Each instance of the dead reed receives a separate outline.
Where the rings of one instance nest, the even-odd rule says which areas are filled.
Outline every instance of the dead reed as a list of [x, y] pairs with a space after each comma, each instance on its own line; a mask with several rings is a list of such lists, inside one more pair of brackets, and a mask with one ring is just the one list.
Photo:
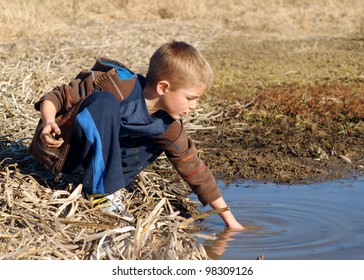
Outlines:
[[41, 184], [34, 178], [45, 179], [41, 174], [28, 174], [23, 168], [22, 172], [17, 164], [6, 164], [2, 161], [0, 175], [0, 221], [0, 259], [22, 259], [33, 260], [56, 259], [127, 259], [131, 260], [174, 259], [209, 259], [201, 244], [195, 240], [193, 231], [188, 226], [191, 221], [181, 215], [180, 208], [190, 215], [199, 214], [195, 202], [188, 200], [189, 189], [183, 188], [183, 184], [176, 186], [154, 173], [141, 173], [130, 188], [121, 190], [119, 194], [124, 196], [128, 211], [134, 215], [136, 222], [130, 223], [115, 215], [104, 213], [90, 206], [89, 202], [82, 195], [82, 184], [74, 187], [70, 183], [63, 189], [52, 188]]

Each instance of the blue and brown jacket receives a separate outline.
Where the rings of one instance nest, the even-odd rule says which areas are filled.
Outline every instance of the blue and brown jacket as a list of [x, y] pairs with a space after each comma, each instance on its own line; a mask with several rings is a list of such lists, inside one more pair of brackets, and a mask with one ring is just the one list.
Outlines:
[[[119, 79], [117, 73], [117, 69], [111, 65], [116, 65], [121, 67], [127, 69], [124, 65], [116, 61], [104, 58], [99, 58], [91, 69], [81, 71], [69, 84], [56, 87], [51, 91], [45, 94], [35, 105], [35, 110], [40, 110], [40, 105], [42, 101], [47, 100], [51, 101], [57, 110], [56, 121], [61, 130], [61, 137], [65, 140], [60, 148], [49, 148], [40, 140], [40, 134], [43, 127], [42, 120], [39, 121], [34, 137], [29, 149], [30, 153], [42, 164], [53, 173], [56, 175], [60, 174], [70, 148], [72, 129], [75, 117], [82, 102], [95, 91], [106, 91], [112, 93], [119, 102], [121, 102], [128, 97], [137, 82], [144, 86], [145, 82], [145, 78], [140, 75], [134, 75], [133, 79], [123, 80]], [[189, 185], [204, 206], [221, 197], [216, 181], [210, 170], [198, 156], [196, 148], [184, 129], [183, 124], [180, 120], [174, 120], [162, 134], [152, 137], [152, 145], [164, 152], [167, 157], [181, 176]], [[144, 168], [147, 163], [141, 161], [140, 165]], [[136, 170], [129, 175], [135, 175], [141, 170]]]

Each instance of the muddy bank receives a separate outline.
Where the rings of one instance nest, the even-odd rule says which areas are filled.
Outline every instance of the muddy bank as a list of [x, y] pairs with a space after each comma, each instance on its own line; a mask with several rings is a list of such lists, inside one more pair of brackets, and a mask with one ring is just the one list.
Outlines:
[[204, 113], [210, 112], [210, 117], [196, 123], [208, 126], [215, 126], [216, 129], [196, 130], [191, 134], [201, 152], [201, 156], [217, 176], [227, 179], [250, 179], [288, 183], [330, 180], [364, 173], [364, 99], [363, 40], [333, 39], [285, 40], [269, 40], [255, 41], [231, 37], [229, 41], [222, 41], [219, 46], [207, 55], [214, 58], [213, 63], [216, 75], [217, 85], [204, 102]]
[[[364, 157], [363, 150], [364, 141], [363, 137], [364, 127], [362, 120], [350, 120], [340, 121], [333, 112], [320, 115], [320, 112], [313, 112], [313, 119], [301, 119], [299, 115], [291, 115], [287, 112], [282, 114], [272, 113], [273, 101], [266, 97], [263, 103], [252, 105], [257, 107], [261, 106], [265, 107], [266, 113], [255, 114], [253, 109], [245, 108], [245, 120], [237, 121], [232, 110], [227, 114], [232, 116], [224, 122], [214, 121], [217, 129], [208, 131], [196, 131], [193, 138], [199, 141], [198, 147], [202, 150], [201, 155], [214, 173], [225, 179], [252, 179], [277, 182], [303, 182], [328, 180], [350, 176], [357, 174], [363, 174]], [[288, 93], [292, 95], [291, 88]], [[322, 89], [324, 93], [327, 89]]]

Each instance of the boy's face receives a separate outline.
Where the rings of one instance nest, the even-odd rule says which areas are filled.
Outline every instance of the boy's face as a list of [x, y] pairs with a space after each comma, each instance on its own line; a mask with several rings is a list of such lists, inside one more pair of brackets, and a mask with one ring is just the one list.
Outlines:
[[160, 109], [168, 113], [173, 119], [178, 120], [182, 118], [187, 116], [190, 112], [196, 108], [198, 99], [203, 95], [205, 91], [205, 87], [199, 87], [191, 89], [183, 89], [173, 90], [166, 89], [162, 97], [161, 95], [160, 102], [161, 106]]

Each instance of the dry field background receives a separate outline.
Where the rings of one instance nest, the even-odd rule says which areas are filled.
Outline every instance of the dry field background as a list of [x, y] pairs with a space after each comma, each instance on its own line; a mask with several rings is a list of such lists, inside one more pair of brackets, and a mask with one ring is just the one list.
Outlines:
[[[11, 2], [3, 0], [0, 4], [2, 12], [0, 20], [0, 44], [1, 98], [4, 121], [2, 135], [11, 131], [15, 138], [29, 136], [38, 115], [32, 111], [32, 106], [39, 96], [56, 85], [66, 82], [82, 69], [90, 67], [98, 56], [108, 56], [124, 62], [137, 72], [145, 73], [149, 57], [160, 44], [171, 39], [186, 40], [202, 50], [209, 58], [216, 73], [216, 87], [258, 79], [262, 81], [255, 73], [243, 73], [232, 64], [229, 69], [218, 60], [214, 60], [214, 54], [229, 53], [229, 47], [233, 48], [236, 39], [251, 42], [302, 40], [301, 48], [294, 51], [301, 52], [320, 46], [305, 44], [305, 40], [318, 40], [328, 38], [341, 38], [352, 39], [364, 37], [364, 3], [359, 0], [343, 1], [335, 0], [313, 1], [235, 1], [231, 0], [223, 2], [214, 0], [196, 1], [178, 0], [160, 1], [129, 1], [125, 0], [113, 1], [43, 1], [39, 0], [25, 1], [16, 0]], [[27, 115], [20, 125], [13, 126], [26, 109]], [[242, 50], [241, 56], [245, 56], [250, 50]], [[278, 82], [271, 78], [271, 83]]]
[[[0, 20], [0, 59], [1, 82], [0, 87], [3, 123], [1, 134], [12, 134], [15, 139], [31, 135], [31, 130], [38, 116], [32, 109], [33, 103], [46, 91], [59, 84], [66, 82], [82, 69], [90, 67], [98, 56], [108, 56], [124, 62], [137, 72], [145, 73], [149, 57], [160, 44], [171, 39], [186, 40], [202, 50], [210, 60], [216, 74], [216, 88], [246, 83], [241, 86], [241, 93], [254, 82], [261, 83], [280, 83], [269, 73], [259, 76], [262, 69], [256, 68], [256, 73], [242, 71], [244, 60], [239, 61], [234, 44], [241, 41], [251, 42], [248, 47], [254, 48], [255, 43], [261, 46], [266, 42], [302, 40], [301, 48], [292, 50], [299, 53], [320, 48], [317, 44], [320, 40], [329, 38], [362, 39], [364, 35], [364, 3], [359, 0], [343, 1], [335, 0], [313, 1], [235, 1], [231, 0], [223, 2], [214, 0], [196, 1], [132, 1], [122, 0], [116, 1], [22, 1], [16, 0], [11, 2], [3, 0], [0, 4], [2, 12]], [[238, 67], [232, 63], [224, 65], [221, 56], [229, 54], [229, 48], [234, 49], [235, 60]], [[240, 54], [244, 59], [253, 49], [242, 49]], [[20, 117], [26, 110], [27, 114], [20, 124], [15, 125]], [[356, 76], [362, 75], [360, 63]], [[270, 67], [268, 61], [260, 67]], [[286, 68], [286, 72], [299, 70]], [[265, 51], [269, 51], [269, 46], [264, 46]], [[321, 67], [320, 71], [324, 72], [328, 70]], [[244, 64], [253, 64], [249, 60]], [[312, 43], [305, 44], [305, 39]], [[282, 58], [286, 54], [283, 49]]]
[[[235, 115], [241, 114], [234, 100], [243, 100], [259, 90], [283, 86], [302, 86], [338, 84], [354, 88], [354, 94], [362, 94], [364, 75], [364, 4], [362, 0], [320, 0], [243, 1], [191, 0], [139, 1], [118, 0], [102, 1], [0, 0], [0, 121], [0, 212], [0, 259], [44, 259], [131, 258], [135, 259], [180, 258], [200, 259], [208, 258], [201, 245], [194, 240], [192, 231], [178, 226], [185, 220], [177, 211], [187, 211], [189, 215], [196, 214], [195, 204], [182, 196], [186, 190], [178, 191], [182, 182], [163, 179], [154, 174], [140, 177], [133, 192], [127, 194], [130, 199], [130, 208], [140, 221], [133, 225], [94, 213], [82, 200], [78, 189], [73, 192], [57, 192], [44, 187], [49, 183], [48, 179], [25, 152], [39, 116], [32, 107], [40, 96], [54, 86], [65, 83], [81, 70], [92, 66], [96, 57], [107, 56], [123, 62], [136, 72], [145, 73], [149, 57], [160, 44], [171, 39], [184, 40], [196, 46], [206, 55], [215, 72], [215, 85], [210, 95], [203, 100], [201, 109], [191, 119], [190, 132], [203, 131], [219, 131], [214, 122], [215, 129], [201, 129], [220, 117], [219, 112], [232, 110]], [[233, 105], [230, 109], [220, 100], [230, 99]], [[113, 236], [106, 244], [107, 236]]]

